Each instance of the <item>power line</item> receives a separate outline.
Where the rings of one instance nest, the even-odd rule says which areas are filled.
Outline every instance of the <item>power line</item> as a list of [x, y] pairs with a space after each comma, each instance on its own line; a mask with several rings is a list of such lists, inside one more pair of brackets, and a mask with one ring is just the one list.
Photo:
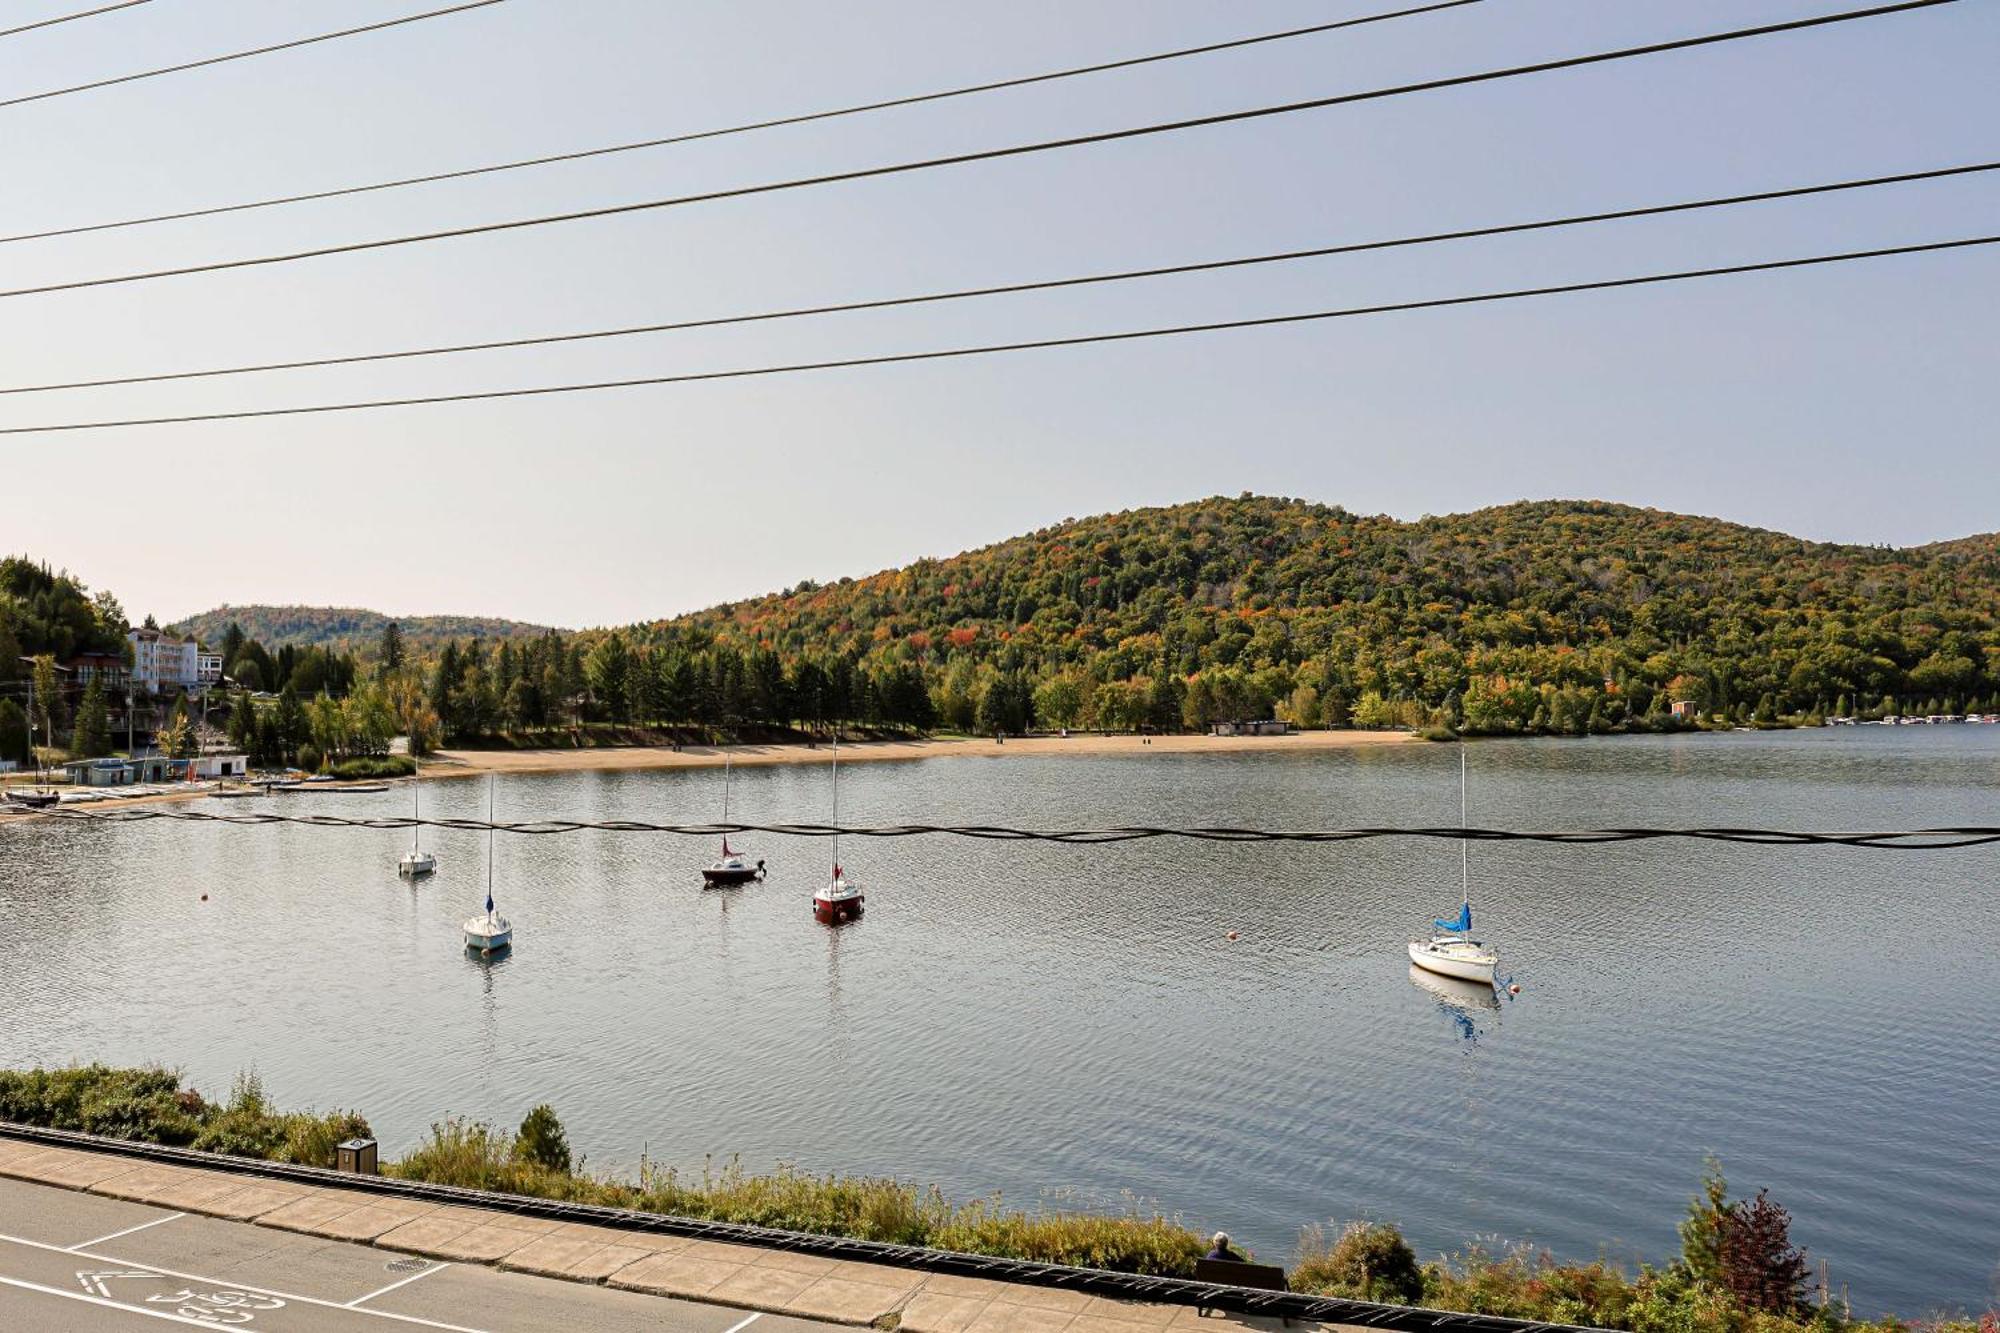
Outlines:
[[92, 9], [63, 15], [0, 30], [0, 39], [26, 32], [112, 12], [151, 2], [151, 0], [119, 0], [119, 3], [106, 4]]
[[501, 3], [503, 0], [468, 0], [457, 5], [361, 26], [178, 64], [0, 100], [0, 109], [235, 61], [413, 23]]
[[1309, 36], [1460, 7], [1481, 0], [1442, 0], [1442, 2], [1185, 48], [943, 90], [657, 138], [338, 188], [0, 237], [0, 245], [233, 213], [420, 185], [674, 145], [820, 121], [1018, 87]]
[[1, 436], [250, 419], [504, 399], [747, 378], [937, 360], [1293, 324], [1601, 290], [2000, 244], [2000, 234], [1978, 237], [1637, 276], [1329, 310], [1147, 329], [830, 360], [593, 382], [288, 407], [0, 428]]
[[0, 291], [0, 299], [263, 266], [662, 209], [1020, 156], [1270, 117], [1522, 76], [1807, 29], [1959, 2], [1955, 0], [1901, 0], [1891, 4], [1537, 63], [1307, 100], [1090, 134], [700, 193], [268, 255]]
[[584, 341], [898, 307], [1221, 270], [1669, 214], [1945, 178], [2000, 170], [1997, 161], [1662, 204], [1241, 257], [842, 303], [606, 329], [228, 367], [0, 388], [0, 396], [284, 371]]
[[1862, 847], [1883, 850], [1948, 850], [2000, 843], [2000, 827], [1971, 826], [1880, 831], [1828, 832], [1748, 828], [1628, 828], [1522, 831], [1459, 826], [1411, 827], [1367, 827], [1327, 830], [1275, 830], [1239, 827], [1178, 827], [1126, 826], [1094, 829], [1036, 830], [1002, 826], [907, 824], [851, 827], [815, 824], [749, 824], [724, 822], [681, 825], [625, 820], [593, 821], [558, 819], [495, 822], [473, 819], [379, 816], [289, 815], [269, 812], [225, 813], [151, 807], [99, 811], [57, 808], [43, 813], [49, 817], [119, 824], [157, 820], [243, 826], [295, 825], [325, 828], [400, 830], [417, 828], [546, 836], [585, 831], [666, 834], [705, 837], [746, 834], [817, 838], [841, 837], [886, 839], [919, 836], [950, 836], [989, 841], [1020, 841], [1078, 845], [1101, 845], [1163, 838], [1234, 844], [1288, 843], [1321, 844], [1399, 838], [1496, 843], [1519, 842], [1583, 845], [1668, 840], [1688, 840], [1770, 846]]

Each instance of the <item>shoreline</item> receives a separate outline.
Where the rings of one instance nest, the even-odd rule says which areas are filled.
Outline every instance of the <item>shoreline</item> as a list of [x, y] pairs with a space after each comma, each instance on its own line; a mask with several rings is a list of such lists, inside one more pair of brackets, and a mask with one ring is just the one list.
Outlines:
[[[1066, 736], [1015, 737], [998, 744], [991, 738], [854, 742], [839, 748], [842, 762], [905, 761], [953, 757], [1003, 758], [1025, 756], [1151, 756], [1261, 752], [1297, 753], [1412, 743], [1420, 739], [1409, 731], [1302, 731], [1283, 736], [1227, 737], [1204, 735], [1101, 735], [1079, 732]], [[726, 760], [734, 765], [828, 764], [835, 753], [830, 745], [792, 744], [504, 750], [441, 750], [424, 760], [421, 773], [430, 777], [598, 771], [628, 771], [720, 767]]]

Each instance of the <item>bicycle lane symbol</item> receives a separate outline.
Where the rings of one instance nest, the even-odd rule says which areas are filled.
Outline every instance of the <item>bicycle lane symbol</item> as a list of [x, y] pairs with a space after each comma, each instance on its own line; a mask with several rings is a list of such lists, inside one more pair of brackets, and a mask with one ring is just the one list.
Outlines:
[[[253, 1323], [258, 1313], [284, 1308], [286, 1301], [277, 1297], [225, 1287], [186, 1288], [166, 1276], [146, 1270], [127, 1269], [123, 1270], [77, 1270], [76, 1277], [85, 1292], [136, 1307], [166, 1308], [183, 1317], [220, 1326], [245, 1326]], [[120, 1284], [115, 1295], [112, 1287], [114, 1281]]]

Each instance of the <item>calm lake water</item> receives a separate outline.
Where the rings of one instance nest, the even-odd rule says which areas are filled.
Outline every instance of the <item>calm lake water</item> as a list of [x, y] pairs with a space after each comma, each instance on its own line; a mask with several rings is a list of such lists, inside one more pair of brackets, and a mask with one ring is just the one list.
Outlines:
[[[1076, 849], [931, 838], [843, 843], [846, 867], [869, 891], [867, 919], [836, 933], [810, 919], [828, 848], [809, 840], [742, 839], [774, 869], [762, 886], [702, 893], [696, 873], [711, 844], [646, 834], [498, 839], [498, 899], [517, 927], [515, 956], [489, 967], [463, 956], [457, 926], [482, 898], [483, 838], [432, 834], [444, 870], [414, 889], [393, 873], [407, 834], [158, 824], [0, 826], [0, 1065], [89, 1060], [174, 1063], [213, 1094], [253, 1066], [282, 1104], [361, 1108], [394, 1153], [448, 1112], [514, 1123], [535, 1101], [552, 1101], [593, 1167], [630, 1168], [641, 1154], [698, 1170], [705, 1155], [935, 1181], [951, 1194], [1119, 1208], [1128, 1194], [1238, 1235], [1269, 1260], [1289, 1259], [1301, 1224], [1365, 1216], [1398, 1221], [1425, 1254], [1499, 1237], [1576, 1258], [1663, 1259], [1708, 1152], [1741, 1194], [1765, 1186], [1795, 1214], [1794, 1234], [1867, 1312], [1985, 1306], [2000, 1275], [1999, 851], [1900, 853], [1670, 844], [1472, 849], [1475, 909], [1524, 993], [1497, 1009], [1467, 1008], [1414, 983], [1402, 946], [1458, 896], [1456, 847], [1399, 841], [1313, 847], [1147, 843]], [[2000, 822], [2000, 729], [1959, 726], [1471, 746], [1473, 823], [1519, 827], [1709, 824], [1848, 829]], [[845, 768], [841, 814], [851, 823], [1248, 824], [1297, 828], [1456, 821], [1457, 752], [1445, 746], [1281, 755], [946, 759]], [[498, 782], [500, 815], [703, 820], [718, 813], [719, 772], [521, 776]], [[733, 810], [748, 821], [824, 820], [828, 774], [814, 767], [738, 770]], [[276, 798], [285, 811], [402, 813], [405, 791]], [[483, 815], [483, 782], [428, 783], [428, 812]]]

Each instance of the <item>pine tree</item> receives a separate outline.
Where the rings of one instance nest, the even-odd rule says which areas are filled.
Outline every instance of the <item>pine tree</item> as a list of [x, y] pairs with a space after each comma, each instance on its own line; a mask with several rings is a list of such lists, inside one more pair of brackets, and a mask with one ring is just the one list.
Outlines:
[[1723, 1286], [1745, 1307], [1760, 1312], [1786, 1315], [1803, 1312], [1808, 1268], [1804, 1254], [1792, 1246], [1789, 1237], [1789, 1214], [1761, 1189], [1752, 1201], [1732, 1207], [1722, 1231], [1719, 1259]]
[[385, 627], [382, 633], [380, 647], [380, 672], [385, 678], [399, 670], [404, 664], [406, 654], [403, 636], [398, 622], [391, 620]]
[[77, 758], [96, 758], [109, 755], [111, 751], [108, 711], [100, 677], [94, 674], [87, 684], [78, 707], [76, 724], [71, 747]]

